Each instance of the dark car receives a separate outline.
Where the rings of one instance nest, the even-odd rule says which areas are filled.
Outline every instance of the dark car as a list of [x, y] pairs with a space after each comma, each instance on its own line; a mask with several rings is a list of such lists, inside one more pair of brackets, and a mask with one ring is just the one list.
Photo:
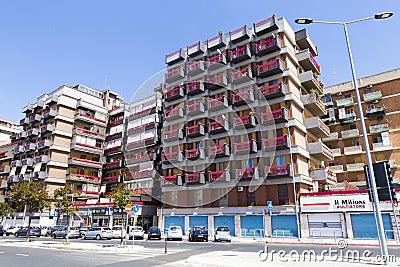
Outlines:
[[159, 227], [153, 226], [148, 230], [148, 237], [147, 239], [149, 240], [153, 238], [161, 240], [161, 231]]
[[5, 234], [5, 230], [1, 224], [0, 226], [0, 236], [3, 236]]
[[196, 226], [189, 230], [189, 240], [190, 242], [195, 241], [208, 241], [208, 230], [203, 226]]
[[[31, 227], [30, 230], [29, 236], [32, 237], [40, 237], [41, 235], [41, 229], [38, 227]], [[13, 235], [16, 237], [23, 237], [27, 236], [28, 228], [29, 227], [24, 227], [20, 229]]]

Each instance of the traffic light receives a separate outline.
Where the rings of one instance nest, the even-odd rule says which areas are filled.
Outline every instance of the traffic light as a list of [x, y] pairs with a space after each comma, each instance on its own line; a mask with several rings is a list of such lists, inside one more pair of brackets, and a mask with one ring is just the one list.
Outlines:
[[[389, 161], [384, 161], [382, 162], [374, 163], [373, 166], [375, 177], [375, 181], [377, 189], [379, 201], [390, 201], [397, 202], [393, 180]], [[370, 201], [373, 202], [373, 197], [371, 193], [370, 186], [370, 179], [369, 175], [368, 166], [364, 166], [364, 172], [365, 172], [369, 196]]]

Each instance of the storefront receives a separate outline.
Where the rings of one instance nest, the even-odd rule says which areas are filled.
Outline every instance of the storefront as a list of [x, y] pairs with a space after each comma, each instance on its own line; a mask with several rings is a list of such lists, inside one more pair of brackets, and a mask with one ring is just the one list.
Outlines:
[[240, 216], [240, 227], [241, 231], [240, 232], [240, 236], [245, 237], [257, 237], [264, 236], [265, 231], [264, 228], [264, 215], [244, 215]]
[[214, 229], [215, 229], [219, 226], [226, 226], [229, 228], [231, 236], [234, 236], [235, 234], [235, 220], [234, 216], [214, 216]]
[[285, 237], [298, 237], [298, 226], [297, 219], [296, 215], [274, 215], [272, 216], [271, 217], [271, 222], [272, 236]]

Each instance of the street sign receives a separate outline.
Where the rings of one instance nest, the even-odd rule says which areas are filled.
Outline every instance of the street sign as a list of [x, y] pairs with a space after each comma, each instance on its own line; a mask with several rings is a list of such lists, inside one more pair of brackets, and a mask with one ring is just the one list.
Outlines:
[[131, 204], [127, 204], [125, 207], [125, 212], [128, 213], [132, 211], [132, 205]]
[[273, 206], [272, 201], [267, 201], [267, 205], [269, 210], [272, 210]]
[[133, 210], [136, 214], [139, 210], [139, 205], [138, 204], [134, 204], [133, 206]]

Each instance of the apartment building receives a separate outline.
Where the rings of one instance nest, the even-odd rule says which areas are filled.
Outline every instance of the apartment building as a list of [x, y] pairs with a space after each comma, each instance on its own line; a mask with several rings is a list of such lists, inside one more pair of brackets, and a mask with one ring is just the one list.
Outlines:
[[15, 135], [20, 132], [18, 123], [11, 122], [6, 120], [0, 119], [0, 145], [8, 144], [11, 140], [11, 137]]
[[[163, 90], [164, 110], [162, 173], [162, 190], [163, 194], [162, 227], [166, 228], [172, 224], [179, 224], [185, 231], [195, 225], [206, 225], [210, 229], [219, 224], [228, 225], [234, 235], [262, 234], [267, 224], [284, 227], [296, 236], [298, 222], [293, 209], [300, 192], [316, 191], [336, 182], [335, 174], [323, 168], [324, 161], [333, 159], [332, 150], [323, 143], [321, 139], [330, 135], [330, 129], [319, 117], [325, 114], [326, 110], [320, 99], [324, 85], [318, 79], [321, 70], [315, 58], [319, 53], [305, 29], [294, 32], [286, 20], [273, 16], [255, 24], [250, 28], [246, 25], [228, 33], [218, 35], [206, 41], [200, 41], [166, 56], [167, 71]], [[269, 211], [279, 216], [264, 216]]]
[[[325, 161], [330, 170], [336, 173], [338, 185], [331, 189], [336, 190], [345, 188], [343, 182], [345, 181], [357, 186], [366, 186], [364, 171], [364, 167], [367, 163], [365, 153], [365, 146], [363, 141], [358, 109], [352, 82], [347, 82], [324, 88], [325, 94], [323, 100], [327, 106], [328, 114], [320, 118], [330, 127], [330, 135], [322, 140], [333, 150], [335, 160]], [[358, 79], [358, 83], [370, 148], [372, 160], [374, 162], [389, 160], [394, 181], [398, 183], [400, 178], [400, 172], [397, 171], [397, 165], [400, 161], [400, 142], [398, 134], [399, 130], [399, 122], [400, 118], [397, 103], [400, 99], [399, 95], [400, 69], [397, 69]]]

